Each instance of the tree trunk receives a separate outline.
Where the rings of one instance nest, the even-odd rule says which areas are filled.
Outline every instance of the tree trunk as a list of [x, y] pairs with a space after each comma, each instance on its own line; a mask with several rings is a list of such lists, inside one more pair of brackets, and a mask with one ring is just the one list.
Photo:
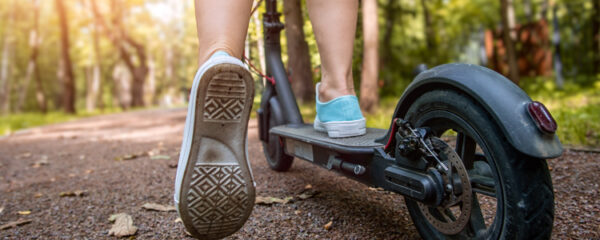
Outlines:
[[127, 110], [131, 105], [132, 98], [131, 94], [132, 92], [131, 90], [132, 76], [127, 67], [123, 63], [119, 63], [114, 66], [112, 75], [114, 83], [113, 95], [115, 100], [121, 108]]
[[33, 0], [33, 12], [34, 16], [32, 29], [30, 30], [29, 43], [30, 50], [31, 52], [24, 81], [21, 87], [19, 98], [17, 104], [16, 110], [21, 112], [29, 91], [29, 87], [32, 78], [36, 78], [36, 98], [38, 105], [40, 111], [44, 113], [47, 111], [46, 106], [45, 95], [41, 83], [37, 61], [39, 50], [39, 46], [41, 39], [38, 35], [39, 17], [39, 0]]
[[[9, 14], [7, 14], [8, 21], [7, 22], [7, 27], [4, 33], [3, 45], [2, 50], [2, 55], [0, 61], [0, 113], [4, 114], [8, 114], [10, 111], [10, 104], [11, 96], [10, 98], [11, 90], [11, 72], [12, 68], [11, 64], [11, 60], [14, 54], [13, 27], [15, 16], [15, 11], [13, 11]], [[17, 1], [13, 0], [12, 4], [14, 9]]]
[[101, 62], [98, 27], [99, 27], [95, 21], [93, 27], [92, 41], [93, 51], [93, 66], [92, 66], [90, 79], [87, 90], [86, 103], [86, 107], [87, 111], [93, 111], [102, 104], [102, 83]]
[[424, 30], [426, 41], [427, 47], [429, 51], [435, 53], [436, 51], [437, 44], [436, 43], [436, 32], [434, 28], [432, 18], [427, 5], [427, 0], [421, 0], [421, 4], [423, 12], [424, 20]]
[[553, 38], [554, 52], [553, 61], [555, 76], [555, 80], [556, 84], [559, 89], [563, 89], [564, 82], [563, 75], [563, 67], [561, 53], [560, 27], [557, 14], [557, 9], [556, 4], [552, 10], [553, 26]]
[[536, 13], [536, 17], [539, 19], [542, 19], [547, 21], [547, 13], [550, 6], [549, 0], [542, 0], [541, 4], [540, 5], [540, 12], [539, 10], [537, 15]]
[[531, 0], [524, 0], [523, 3], [523, 9], [528, 23], [529, 23], [533, 22], [533, 10]]
[[502, 22], [503, 40], [506, 50], [506, 54], [509, 67], [509, 77], [515, 84], [519, 85], [519, 72], [516, 53], [515, 44], [516, 37], [515, 28], [515, 17], [513, 4], [513, 0], [501, 0], [501, 12]]
[[314, 90], [310, 58], [308, 47], [303, 29], [304, 21], [301, 9], [301, 0], [285, 0], [284, 2], [285, 30], [287, 40], [288, 60], [288, 70], [291, 80], [292, 88], [297, 99], [301, 102], [314, 101]]
[[[167, 96], [171, 99], [176, 99], [177, 91], [177, 83], [175, 75], [175, 59], [174, 52], [175, 54], [173, 43], [169, 43], [169, 44], [165, 52], [165, 78], [167, 86], [166, 90], [166, 94], [163, 95]], [[173, 103], [168, 103], [171, 104]]]
[[[118, 4], [117, 1], [113, 0], [111, 4], [111, 10], [114, 14], [112, 20], [116, 27], [115, 31], [119, 32], [121, 43], [121, 55], [126, 65], [132, 74], [131, 93], [131, 107], [145, 107], [144, 95], [145, 91], [144, 90], [145, 81], [149, 71], [146, 52], [144, 45], [136, 41], [128, 35], [123, 26], [122, 22], [123, 18], [122, 15], [123, 11], [120, 6], [124, 4]], [[123, 44], [127, 44], [134, 49], [134, 53], [130, 53], [127, 49], [123, 48]], [[138, 64], [134, 64], [131, 55], [135, 54]]]
[[69, 32], [65, 6], [63, 0], [56, 0], [56, 6], [59, 16], [59, 20], [61, 35], [61, 61], [60, 68], [61, 66], [60, 74], [63, 85], [63, 93], [62, 91], [63, 99], [63, 105], [65, 113], [75, 113], [75, 90], [74, 77], [72, 68], [72, 64], [69, 52]]
[[364, 112], [373, 112], [376, 108], [378, 104], [378, 88], [377, 84], [378, 78], [378, 23], [377, 0], [362, 0], [363, 33], [364, 43], [362, 68], [360, 90], [360, 105]]
[[600, 0], [593, 0], [593, 5], [594, 11], [592, 23], [593, 48], [594, 56], [593, 67], [594, 65], [594, 70], [596, 74], [600, 74]]
[[156, 63], [154, 59], [151, 55], [149, 55], [148, 62], [148, 79], [147, 88], [145, 88], [145, 92], [146, 100], [152, 104], [156, 103], [155, 95], [156, 91]]
[[[259, 18], [259, 14], [257, 10], [253, 15], [252, 17], [254, 22], [256, 35], [257, 47], [260, 66], [260, 70], [263, 72], [266, 72], [266, 62], [264, 44], [263, 34], [262, 27], [262, 23]], [[263, 78], [263, 86], [265, 86], [266, 82], [265, 83], [266, 79]]]
[[396, 16], [399, 12], [397, 8], [398, 2], [397, 0], [388, 0], [385, 12], [385, 19], [386, 17], [385, 26], [385, 30], [382, 43], [382, 49], [388, 49], [388, 51], [383, 51], [382, 54], [383, 55], [382, 60], [380, 67], [383, 68], [385, 64], [387, 64], [393, 57], [391, 49], [392, 48], [391, 43]]
[[[95, 0], [91, 0], [91, 6], [97, 22], [104, 33], [118, 49], [122, 60], [130, 71], [132, 79], [130, 91], [131, 95], [131, 107], [141, 107], [145, 106], [144, 95], [144, 85], [149, 71], [145, 46], [139, 43], [129, 36], [123, 27], [122, 22], [122, 10], [120, 7], [125, 4], [118, 3], [115, 0], [111, 1], [111, 12], [113, 12], [112, 22], [114, 26], [113, 28], [109, 28], [104, 19], [100, 13]], [[132, 57], [133, 54], [135, 54], [137, 65], [133, 61]], [[131, 48], [126, 48], [127, 45]]]

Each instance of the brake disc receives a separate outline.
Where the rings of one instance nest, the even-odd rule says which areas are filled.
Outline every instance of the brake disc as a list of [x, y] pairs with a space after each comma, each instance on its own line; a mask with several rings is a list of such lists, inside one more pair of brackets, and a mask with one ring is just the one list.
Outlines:
[[[418, 202], [418, 205], [421, 211], [430, 224], [443, 234], [452, 235], [456, 234], [462, 231], [469, 221], [472, 207], [472, 190], [466, 169], [461, 159], [453, 149], [439, 138], [430, 138], [436, 147], [441, 150], [439, 154], [443, 161], [450, 164], [450, 171], [445, 172], [440, 170], [444, 183], [444, 187], [451, 186], [451, 190], [446, 192], [445, 197], [440, 206], [431, 206]], [[461, 213], [456, 213], [458, 209]], [[456, 188], [460, 188], [460, 191]]]

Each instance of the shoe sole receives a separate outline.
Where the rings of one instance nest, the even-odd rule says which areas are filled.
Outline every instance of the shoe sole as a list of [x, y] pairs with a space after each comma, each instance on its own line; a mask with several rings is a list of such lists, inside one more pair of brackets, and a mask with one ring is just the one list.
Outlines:
[[195, 113], [193, 117], [193, 133], [188, 135], [184, 141], [191, 141], [190, 148], [181, 151], [190, 151], [179, 192], [178, 210], [183, 223], [190, 234], [197, 238], [204, 239], [219, 239], [233, 234], [243, 226], [254, 207], [255, 191], [251, 171], [247, 158], [246, 148], [247, 126], [254, 95], [253, 81], [248, 71], [242, 67], [234, 64], [224, 63], [213, 66], [204, 73], [200, 80], [195, 99], [191, 99], [190, 104], [195, 104]]
[[316, 117], [313, 125], [315, 130], [321, 132], [326, 132], [330, 138], [336, 138], [353, 137], [362, 135], [366, 134], [366, 122], [365, 118], [351, 121], [340, 121], [324, 122], [326, 123], [320, 122]]

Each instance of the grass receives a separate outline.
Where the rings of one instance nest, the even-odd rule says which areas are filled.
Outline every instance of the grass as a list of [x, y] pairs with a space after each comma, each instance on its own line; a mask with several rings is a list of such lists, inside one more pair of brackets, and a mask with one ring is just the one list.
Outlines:
[[9, 134], [18, 130], [28, 128], [49, 124], [69, 121], [81, 118], [86, 117], [111, 113], [119, 112], [121, 110], [115, 109], [106, 109], [102, 111], [96, 111], [90, 112], [80, 111], [76, 114], [68, 114], [59, 111], [49, 112], [45, 114], [37, 112], [19, 113], [12, 113], [8, 115], [0, 116], [0, 136], [4, 135]]
[[558, 131], [557, 133], [563, 144], [574, 145], [580, 145], [600, 147], [600, 75], [586, 84], [581, 84], [567, 83], [562, 90], [557, 89], [556, 85], [550, 80], [542, 78], [538, 78], [534, 79], [523, 87], [529, 94], [533, 100], [539, 101], [545, 104], [558, 123]]

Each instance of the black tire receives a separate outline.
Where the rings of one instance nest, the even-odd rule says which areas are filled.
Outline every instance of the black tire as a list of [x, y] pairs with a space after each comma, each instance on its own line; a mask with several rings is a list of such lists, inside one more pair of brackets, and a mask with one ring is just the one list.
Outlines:
[[[459, 137], [466, 136], [474, 140], [482, 151], [483, 156], [479, 156], [476, 166], [489, 166], [487, 177], [494, 180], [494, 185], [486, 189], [493, 189], [496, 200], [496, 208], [493, 222], [487, 227], [482, 216], [483, 229], [472, 213], [468, 224], [459, 234], [450, 236], [442, 234], [426, 219], [415, 201], [405, 198], [408, 209], [416, 227], [424, 239], [549, 239], [552, 231], [554, 212], [554, 195], [549, 171], [545, 160], [529, 157], [517, 151], [507, 140], [499, 127], [489, 114], [475, 101], [465, 94], [452, 90], [436, 90], [425, 93], [412, 104], [405, 117], [415, 127], [430, 127], [438, 137], [450, 128], [457, 132]], [[480, 208], [478, 198], [474, 197], [473, 209]], [[468, 175], [473, 186], [472, 172]], [[477, 194], [474, 186], [473, 197]]]
[[[262, 142], [263, 150], [265, 157], [270, 168], [276, 171], [283, 172], [287, 171], [291, 168], [293, 161], [294, 157], [289, 155], [285, 154], [283, 147], [283, 143], [279, 137], [269, 134], [268, 142]], [[270, 101], [269, 108], [269, 113], [268, 122], [269, 130], [273, 127], [278, 126], [284, 124], [283, 116], [279, 116], [280, 110], [278, 109], [273, 109], [278, 107], [277, 101]]]

